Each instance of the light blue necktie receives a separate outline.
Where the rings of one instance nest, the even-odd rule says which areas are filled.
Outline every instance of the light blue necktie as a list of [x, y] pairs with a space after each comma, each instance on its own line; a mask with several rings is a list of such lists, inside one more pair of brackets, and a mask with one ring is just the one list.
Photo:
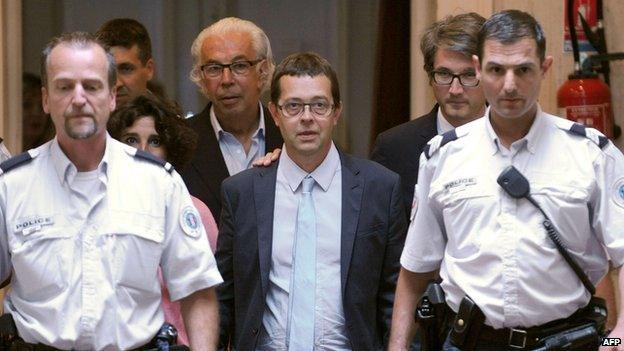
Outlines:
[[292, 295], [291, 306], [291, 316], [289, 332], [289, 351], [314, 350], [315, 291], [316, 283], [316, 224], [314, 204], [311, 192], [315, 181], [308, 175], [303, 179], [301, 196], [298, 209], [294, 256], [293, 257], [294, 266], [293, 285], [290, 291]]

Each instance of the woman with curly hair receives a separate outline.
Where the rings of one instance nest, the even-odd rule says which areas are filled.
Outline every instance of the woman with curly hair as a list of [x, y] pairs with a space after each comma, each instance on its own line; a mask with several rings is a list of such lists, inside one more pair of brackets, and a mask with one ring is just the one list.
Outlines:
[[[114, 138], [124, 143], [153, 154], [169, 162], [176, 168], [181, 169], [191, 157], [197, 142], [197, 134], [187, 126], [185, 120], [180, 117], [180, 109], [172, 103], [166, 102], [155, 97], [145, 95], [140, 96], [118, 108], [110, 117], [107, 127], [109, 134]], [[163, 308], [166, 321], [174, 325], [178, 331], [178, 342], [188, 346], [188, 339], [181, 316], [179, 303], [170, 301], [169, 294], [161, 278]], [[208, 207], [197, 198], [192, 197], [193, 202], [199, 213], [207, 233], [211, 249], [214, 253], [216, 247], [217, 225]]]

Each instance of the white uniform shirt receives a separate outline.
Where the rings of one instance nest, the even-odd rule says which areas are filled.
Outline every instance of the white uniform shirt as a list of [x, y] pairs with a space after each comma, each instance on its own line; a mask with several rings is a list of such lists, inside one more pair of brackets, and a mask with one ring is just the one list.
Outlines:
[[[508, 151], [500, 144], [488, 118], [479, 119], [456, 129], [458, 139], [448, 143], [432, 154], [428, 161], [423, 153], [420, 162], [420, 171], [415, 199], [418, 207], [410, 226], [401, 261], [402, 267], [415, 272], [429, 272], [439, 267], [447, 302], [456, 312], [463, 295], [469, 295], [484, 312], [487, 324], [494, 327], [529, 327], [567, 316], [587, 304], [590, 295], [548, 237], [542, 225], [544, 218], [526, 199], [513, 199], [495, 182], [499, 175], [508, 165], [513, 165], [529, 180], [532, 195], [551, 219], [575, 259], [595, 284], [607, 271], [607, 258], [603, 245], [616, 266], [624, 263], [624, 156], [610, 143], [602, 149], [591, 139], [568, 132], [572, 122], [544, 113], [539, 108], [534, 123], [526, 136], [512, 144]], [[442, 138], [438, 136], [429, 143], [434, 150]], [[596, 140], [598, 131], [588, 129], [586, 133]]]
[[[340, 280], [340, 267], [342, 189], [341, 164], [338, 151], [332, 143], [329, 153], [323, 161], [310, 175], [315, 181], [312, 192], [316, 218], [317, 246], [315, 311], [314, 350], [350, 350], [350, 343], [346, 332]], [[307, 173], [295, 164], [288, 155], [283, 147], [277, 171], [273, 229], [272, 256], [265, 310], [263, 316], [263, 327], [256, 350], [288, 350], [288, 332], [289, 308], [291, 300], [290, 289], [293, 277], [292, 267], [294, 238], [296, 230], [298, 206], [301, 196], [301, 184]]]
[[12, 314], [21, 337], [29, 343], [42, 343], [62, 349], [93, 350], [114, 350], [135, 348], [145, 344], [154, 336], [164, 321], [157, 270], [160, 264], [172, 300], [183, 298], [198, 290], [214, 286], [222, 281], [209, 247], [205, 232], [183, 182], [176, 172], [169, 174], [163, 167], [134, 157], [135, 149], [107, 137], [106, 151], [97, 171], [97, 185], [90, 187], [91, 199], [76, 190], [77, 170], [61, 150], [56, 139], [28, 152], [35, 158], [0, 176], [0, 279], [5, 280], [13, 270], [12, 287], [5, 301], [5, 311]]

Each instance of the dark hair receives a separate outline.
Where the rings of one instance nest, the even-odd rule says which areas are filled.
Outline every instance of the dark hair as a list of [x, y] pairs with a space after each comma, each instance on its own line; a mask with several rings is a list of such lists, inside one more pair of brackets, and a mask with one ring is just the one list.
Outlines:
[[150, 37], [145, 27], [139, 22], [133, 19], [127, 18], [117, 18], [105, 22], [96, 33], [96, 36], [110, 47], [117, 46], [121, 46], [127, 49], [131, 49], [133, 45], [137, 45], [139, 52], [139, 59], [144, 66], [152, 56], [151, 42]]
[[434, 23], [426, 29], [421, 39], [420, 48], [424, 58], [424, 63], [423, 68], [430, 75], [434, 69], [435, 56], [439, 48], [445, 49], [462, 54], [469, 60], [478, 53], [477, 46], [478, 34], [486, 18], [474, 12], [470, 12], [453, 16], [448, 16], [441, 20]]
[[107, 68], [109, 89], [113, 89], [116, 83], [117, 77], [115, 61], [107, 46], [93, 35], [89, 33], [77, 31], [78, 32], [65, 33], [57, 37], [54, 37], [46, 46], [42, 52], [40, 70], [42, 85], [43, 87], [47, 87], [47, 69], [48, 61], [51, 51], [56, 47], [62, 44], [78, 49], [86, 49], [93, 45], [98, 46], [102, 48], [106, 56], [108, 64]]
[[163, 145], [166, 149], [167, 161], [180, 170], [191, 158], [196, 146], [198, 137], [196, 133], [187, 125], [186, 121], [181, 116], [181, 110], [175, 103], [161, 100], [154, 96], [148, 95], [140, 95], [131, 101], [123, 105], [114, 111], [109, 120], [107, 126], [108, 131], [113, 138], [119, 140], [126, 129], [131, 127], [136, 121], [143, 117], [153, 117], [156, 131], [160, 137]]
[[320, 75], [324, 75], [330, 80], [332, 97], [334, 101], [334, 105], [337, 107], [341, 105], [339, 86], [337, 75], [327, 60], [315, 53], [309, 52], [292, 54], [287, 57], [277, 66], [272, 78], [270, 91], [271, 101], [276, 105], [281, 94], [281, 90], [279, 82], [280, 78], [285, 75], [298, 77], [305, 76], [314, 77]]
[[528, 13], [517, 10], [504, 10], [493, 15], [484, 23], [479, 33], [478, 40], [478, 55], [481, 60], [483, 57], [484, 42], [491, 39], [506, 45], [513, 44], [525, 38], [530, 38], [535, 40], [537, 47], [537, 53], [541, 63], [545, 60], [546, 40], [544, 33], [539, 23]]

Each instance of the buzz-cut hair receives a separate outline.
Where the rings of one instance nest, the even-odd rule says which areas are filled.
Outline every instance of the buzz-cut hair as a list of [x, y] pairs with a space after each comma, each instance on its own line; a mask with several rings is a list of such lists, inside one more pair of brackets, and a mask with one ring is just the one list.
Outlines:
[[136, 44], [139, 52], [139, 59], [143, 65], [147, 64], [148, 60], [152, 58], [152, 51], [151, 40], [148, 31], [141, 23], [134, 19], [126, 18], [116, 18], [108, 21], [101, 26], [96, 33], [96, 36], [109, 47], [120, 46], [127, 49], [131, 49]]
[[486, 21], [482, 27], [478, 37], [478, 55], [480, 60], [482, 60], [485, 41], [492, 40], [499, 42], [506, 45], [513, 44], [523, 39], [529, 38], [535, 40], [537, 48], [537, 54], [541, 62], [545, 61], [546, 39], [542, 28], [532, 15], [526, 12], [515, 10], [504, 10], [493, 15]]

